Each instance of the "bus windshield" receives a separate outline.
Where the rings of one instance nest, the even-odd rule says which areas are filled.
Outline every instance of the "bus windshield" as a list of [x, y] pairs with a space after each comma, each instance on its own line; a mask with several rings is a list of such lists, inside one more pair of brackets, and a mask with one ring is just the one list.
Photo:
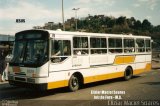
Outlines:
[[46, 45], [48, 45], [47, 40], [22, 40], [24, 41], [19, 40], [21, 41], [16, 41], [15, 44], [13, 53], [13, 57], [11, 61], [11, 63], [25, 64], [43, 64], [48, 58], [48, 49], [47, 51], [48, 46]]
[[16, 33], [15, 38], [15, 42], [13, 50], [13, 56], [10, 62], [10, 65], [17, 66], [22, 66], [33, 67], [37, 67], [41, 66], [46, 62], [49, 60], [49, 54], [48, 50], [49, 46], [49, 33], [47, 31], [37, 30], [27, 30], [23, 31]]

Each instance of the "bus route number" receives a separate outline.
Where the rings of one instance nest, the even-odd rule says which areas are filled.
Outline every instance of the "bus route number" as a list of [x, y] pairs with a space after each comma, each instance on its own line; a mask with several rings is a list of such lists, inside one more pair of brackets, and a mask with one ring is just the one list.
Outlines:
[[25, 19], [16, 19], [16, 23], [25, 23]]

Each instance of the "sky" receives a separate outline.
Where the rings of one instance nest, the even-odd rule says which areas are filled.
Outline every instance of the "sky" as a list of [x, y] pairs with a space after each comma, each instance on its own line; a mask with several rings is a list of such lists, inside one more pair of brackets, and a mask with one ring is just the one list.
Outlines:
[[[56, 22], [54, 23], [62, 22], [62, 15], [61, 4], [62, 0], [0, 0], [0, 34], [10, 34], [14, 35], [17, 32], [22, 30], [31, 29], [35, 26], [42, 26], [45, 24], [43, 23], [52, 22]], [[159, 25], [160, 25], [160, 0], [63, 0], [64, 2], [64, 14], [65, 20], [66, 20], [72, 17], [75, 17], [75, 11], [71, 10], [74, 8], [80, 8], [77, 12], [79, 18], [87, 17], [89, 14], [92, 15], [102, 15], [118, 17], [121, 16], [126, 16], [127, 18], [134, 17], [138, 20], [143, 21], [144, 19], [148, 19], [154, 26]], [[16, 19], [25, 19], [25, 23], [16, 23]]]

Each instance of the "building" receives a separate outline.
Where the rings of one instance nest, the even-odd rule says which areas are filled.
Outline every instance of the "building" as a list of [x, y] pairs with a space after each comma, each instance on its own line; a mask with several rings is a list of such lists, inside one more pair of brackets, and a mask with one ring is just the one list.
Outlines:
[[8, 41], [14, 41], [15, 37], [12, 35], [10, 35], [0, 34], [0, 42], [5, 41], [3, 42]]
[[48, 22], [43, 25], [45, 26], [34, 26], [33, 29], [43, 29], [52, 30], [61, 29], [62, 28], [62, 24], [60, 23]]
[[8, 53], [12, 53], [11, 52], [13, 48], [13, 45], [15, 38], [14, 36], [10, 35], [0, 34], [0, 50], [4, 50]]

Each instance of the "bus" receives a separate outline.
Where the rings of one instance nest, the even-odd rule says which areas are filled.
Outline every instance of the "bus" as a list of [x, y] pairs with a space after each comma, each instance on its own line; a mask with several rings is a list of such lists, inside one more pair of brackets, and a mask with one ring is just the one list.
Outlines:
[[75, 32], [60, 31], [46, 30], [25, 30], [15, 34], [15, 42], [13, 52], [13, 57], [9, 64], [9, 74], [8, 78], [9, 80], [9, 84], [13, 85], [26, 87], [37, 88], [43, 90], [47, 90], [64, 87], [68, 87], [72, 91], [76, 91], [85, 84], [99, 81], [122, 77], [126, 80], [132, 79], [132, 76], [151, 70], [151, 38], [147, 36], [139, 36], [116, 34], [105, 34], [97, 33]]

